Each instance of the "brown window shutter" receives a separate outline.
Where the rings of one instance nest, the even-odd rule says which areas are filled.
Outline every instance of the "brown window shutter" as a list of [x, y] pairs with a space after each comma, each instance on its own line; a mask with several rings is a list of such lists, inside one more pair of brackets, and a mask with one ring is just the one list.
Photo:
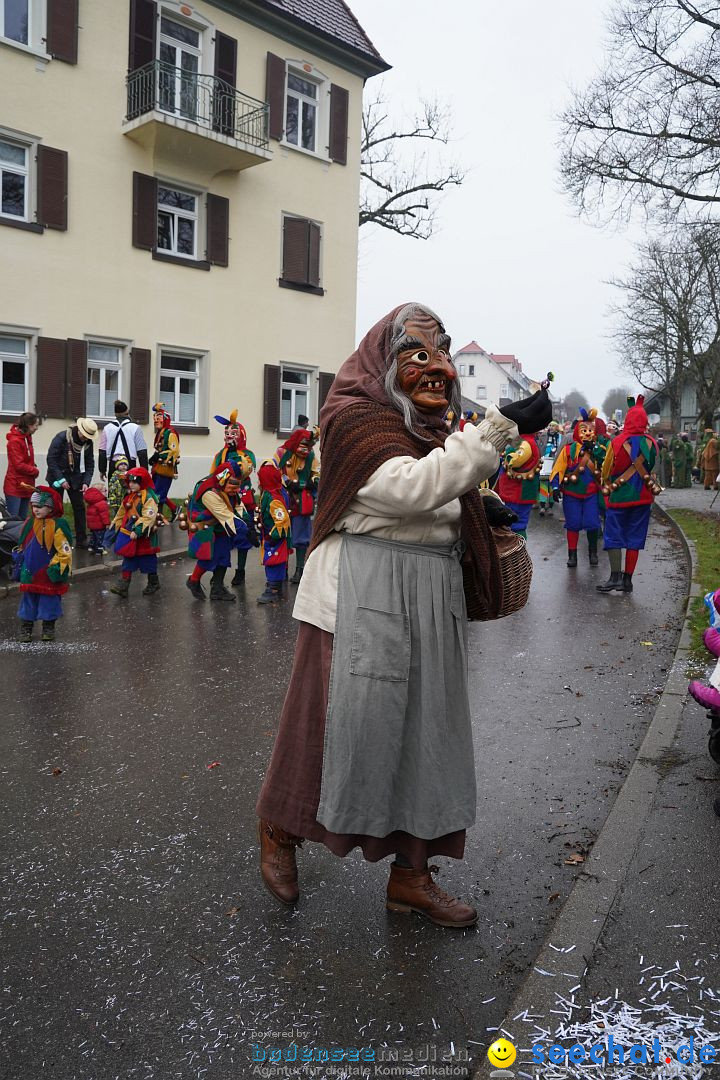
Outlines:
[[133, 246], [147, 250], [153, 250], [157, 243], [157, 183], [156, 178], [139, 173], [133, 172], [133, 206], [132, 239]]
[[37, 222], [46, 227], [63, 231], [67, 230], [68, 168], [68, 156], [67, 152], [45, 146], [40, 144], [37, 149]]
[[128, 69], [132, 72], [156, 60], [157, 13], [155, 0], [130, 0], [129, 53]]
[[59, 339], [40, 337], [37, 343], [36, 398], [33, 410], [43, 416], [58, 418], [66, 418], [66, 395], [67, 343], [65, 339]]
[[277, 432], [280, 420], [280, 398], [281, 368], [276, 365], [264, 364], [264, 393], [263, 430]]
[[228, 88], [236, 89], [237, 40], [216, 31], [215, 42], [215, 77], [222, 82], [215, 85], [213, 103], [213, 129], [229, 136], [234, 135], [236, 124], [236, 106], [234, 93], [230, 92]]
[[266, 68], [266, 100], [269, 105], [269, 136], [274, 139], [281, 140], [284, 134], [285, 99], [285, 82], [286, 68], [285, 61], [272, 53], [268, 53]]
[[335, 373], [319, 372], [318, 400], [318, 415], [322, 408], [335, 378]]
[[47, 0], [47, 51], [54, 58], [72, 64], [77, 64], [78, 46], [78, 0]]
[[208, 193], [207, 200], [207, 260], [212, 264], [227, 267], [229, 262], [229, 199]]
[[319, 226], [313, 222], [308, 222], [308, 284], [318, 287], [320, 283], [320, 241], [321, 231]]
[[67, 414], [74, 419], [85, 415], [86, 407], [87, 361], [87, 342], [79, 339], [69, 339], [67, 343]]
[[347, 164], [348, 111], [349, 95], [347, 89], [331, 83], [330, 96], [330, 116], [329, 155], [332, 161], [343, 165]]
[[132, 348], [131, 353], [131, 374], [130, 413], [134, 421], [139, 424], [147, 424], [149, 419], [150, 374], [151, 362], [151, 354], [149, 349]]
[[308, 284], [308, 263], [309, 229], [310, 222], [306, 219], [286, 217], [283, 223], [283, 280], [295, 283]]

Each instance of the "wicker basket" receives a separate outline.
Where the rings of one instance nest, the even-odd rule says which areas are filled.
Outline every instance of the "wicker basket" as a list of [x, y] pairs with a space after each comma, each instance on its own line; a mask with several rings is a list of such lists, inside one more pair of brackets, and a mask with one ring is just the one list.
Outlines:
[[497, 617], [502, 618], [518, 611], [527, 603], [533, 571], [532, 563], [525, 538], [507, 528], [492, 527], [492, 531], [498, 552], [503, 586], [503, 602]]

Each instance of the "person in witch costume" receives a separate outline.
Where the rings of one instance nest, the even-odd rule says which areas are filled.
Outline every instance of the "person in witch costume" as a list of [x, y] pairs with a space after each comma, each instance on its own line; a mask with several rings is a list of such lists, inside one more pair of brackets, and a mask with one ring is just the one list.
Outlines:
[[428, 856], [463, 857], [466, 830], [475, 821], [476, 797], [471, 721], [466, 682], [467, 618], [493, 618], [501, 611], [502, 583], [497, 552], [478, 485], [497, 470], [501, 453], [518, 435], [541, 430], [552, 417], [546, 389], [500, 410], [490, 404], [484, 422], [447, 433], [444, 420], [448, 408], [461, 415], [459, 379], [451, 358], [450, 340], [438, 315], [416, 302], [394, 308], [370, 330], [336, 376], [321, 413], [322, 480], [310, 549], [293, 611], [300, 624], [290, 682], [271, 759], [257, 805], [263, 882], [275, 898], [289, 905], [299, 900], [296, 850], [302, 838], [322, 843], [341, 858], [358, 846], [370, 862], [394, 855], [385, 904], [390, 911], [419, 913], [442, 927], [467, 927], [477, 922], [477, 911], [444, 892], [433, 880]]
[[48, 642], [55, 640], [55, 622], [63, 615], [61, 596], [68, 590], [72, 561], [72, 549], [73, 537], [69, 524], [63, 516], [63, 500], [61, 491], [48, 486], [40, 485], [34, 489], [30, 497], [30, 511], [19, 539], [19, 562], [20, 568], [19, 587], [21, 599], [17, 615], [21, 622], [21, 642], [31, 642], [34, 622], [42, 621], [42, 640]]
[[256, 601], [261, 604], [275, 603], [282, 600], [283, 583], [287, 576], [287, 566], [292, 548], [292, 529], [290, 513], [290, 497], [283, 483], [283, 476], [275, 461], [264, 461], [258, 470], [258, 477], [261, 493], [259, 512], [261, 540], [261, 557], [266, 577], [266, 589]]
[[171, 512], [171, 522], [176, 519], [178, 511], [177, 504], [168, 497], [171, 485], [178, 472], [177, 468], [180, 458], [180, 440], [177, 432], [171, 425], [171, 417], [163, 402], [157, 402], [153, 407], [153, 422], [155, 430], [154, 443], [154, 452], [149, 461], [153, 485], [157, 496], [160, 512], [166, 504]]
[[597, 547], [600, 524], [598, 501], [601, 472], [606, 448], [596, 442], [596, 410], [580, 409], [580, 418], [575, 422], [572, 441], [561, 448], [551, 472], [550, 482], [554, 489], [561, 490], [568, 550], [567, 567], [577, 568], [577, 551], [580, 532], [587, 531], [589, 561], [591, 566], [598, 565]]
[[127, 599], [133, 573], [139, 572], [147, 575], [147, 581], [142, 594], [149, 597], [159, 591], [160, 585], [157, 569], [157, 552], [159, 548], [156, 538], [156, 529], [165, 522], [158, 509], [158, 498], [153, 487], [150, 473], [142, 467], [134, 467], [125, 473], [128, 490], [110, 527], [116, 531], [115, 552], [123, 558], [120, 578], [109, 590], [123, 599]]
[[534, 433], [524, 436], [518, 447], [509, 447], [503, 455], [501, 469], [496, 486], [497, 492], [507, 507], [517, 514], [518, 520], [511, 525], [511, 529], [527, 539], [527, 529], [532, 509], [538, 498], [540, 486], [541, 454]]
[[319, 480], [319, 465], [313, 450], [313, 434], [309, 429], [297, 428], [278, 449], [273, 457], [273, 461], [284, 476], [286, 489], [289, 494], [289, 505], [292, 533], [292, 544], [295, 551], [295, 572], [290, 580], [291, 584], [299, 584], [302, 577], [307, 549], [311, 541], [312, 519]]
[[239, 451], [215, 468], [212, 473], [196, 484], [188, 503], [187, 512], [180, 516], [180, 527], [187, 530], [189, 535], [188, 554], [197, 560], [195, 568], [186, 581], [186, 585], [196, 599], [205, 600], [206, 596], [201, 583], [202, 574], [212, 572], [210, 595], [212, 601], [234, 602], [237, 596], [224, 586], [225, 573], [231, 564], [232, 549], [241, 547], [245, 550], [252, 546], [241, 500], [242, 485], [252, 471], [253, 464], [247, 451]]
[[[227, 418], [216, 414], [215, 420], [224, 425], [224, 446], [214, 457], [210, 468], [211, 473], [228, 460], [240, 461], [242, 455], [246, 455], [251, 461], [251, 472], [256, 470], [256, 458], [254, 453], [247, 448], [247, 439], [245, 427], [238, 421], [238, 409], [233, 409]], [[240, 489], [240, 501], [244, 509], [242, 515], [247, 527], [251, 546], [260, 546], [255, 527], [255, 515], [256, 505], [254, 492], [250, 477], [250, 472], [243, 479]], [[244, 547], [237, 547], [237, 567], [230, 584], [235, 587], [245, 583], [245, 572], [248, 548]], [[243, 474], [246, 471], [243, 464]]]
[[[657, 456], [657, 443], [648, 433], [649, 421], [643, 405], [644, 398], [641, 394], [637, 399], [628, 398], [628, 408], [622, 432], [612, 440], [607, 452], [602, 473], [602, 488], [607, 507], [604, 535], [604, 548], [608, 553], [610, 564], [610, 579], [595, 588], [602, 592], [633, 592], [633, 577], [640, 551], [644, 548], [654, 499], [662, 489], [654, 473]], [[624, 572], [622, 568], [622, 549], [626, 550]]]

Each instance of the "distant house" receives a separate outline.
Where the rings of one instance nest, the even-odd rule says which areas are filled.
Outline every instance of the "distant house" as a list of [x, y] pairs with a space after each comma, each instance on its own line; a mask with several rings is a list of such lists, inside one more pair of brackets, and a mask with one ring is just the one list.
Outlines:
[[473, 340], [454, 355], [453, 359], [460, 376], [462, 395], [474, 402], [489, 401], [501, 406], [525, 398], [539, 388], [540, 382], [532, 379], [523, 371], [521, 363], [514, 354], [490, 354]]
[[[655, 425], [653, 430], [660, 433], [673, 431], [669, 397], [664, 390], [645, 392], [645, 409], [649, 415], [658, 414], [661, 420]], [[681, 402], [679, 430], [689, 432], [694, 438], [699, 429], [697, 393], [693, 384], [689, 382], [684, 386]], [[718, 412], [714, 415], [717, 421]]]

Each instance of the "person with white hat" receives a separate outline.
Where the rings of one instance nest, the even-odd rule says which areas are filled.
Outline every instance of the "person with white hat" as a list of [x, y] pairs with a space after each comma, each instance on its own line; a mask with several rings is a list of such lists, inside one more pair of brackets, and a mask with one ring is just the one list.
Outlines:
[[47, 453], [47, 483], [61, 491], [66, 491], [73, 509], [75, 527], [76, 547], [81, 548], [87, 547], [85, 508], [83, 494], [91, 484], [95, 465], [93, 450], [93, 441], [98, 431], [95, 421], [90, 418], [79, 417], [75, 424], [60, 432], [53, 438]]

